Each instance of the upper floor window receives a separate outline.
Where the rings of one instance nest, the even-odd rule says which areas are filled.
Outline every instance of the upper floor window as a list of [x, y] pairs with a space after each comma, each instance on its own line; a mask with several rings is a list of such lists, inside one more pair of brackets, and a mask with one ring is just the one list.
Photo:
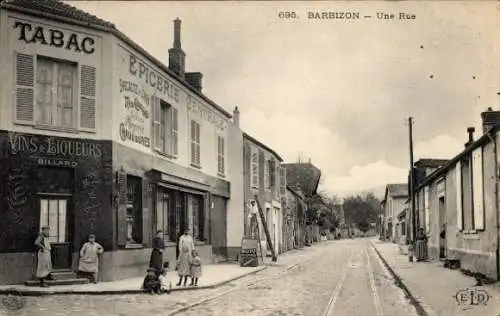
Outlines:
[[153, 115], [153, 136], [155, 149], [161, 153], [171, 157], [177, 157], [178, 153], [178, 110], [159, 98], [155, 96], [152, 97]]
[[264, 167], [264, 186], [266, 189], [270, 189], [271, 188], [270, 173], [270, 168], [271, 160], [265, 160]]
[[218, 157], [218, 174], [222, 176], [226, 175], [225, 174], [225, 141], [223, 137], [219, 136], [218, 137], [217, 153]]
[[251, 151], [250, 168], [251, 182], [251, 186], [254, 188], [258, 188], [259, 184], [259, 155], [257, 150], [253, 149]]
[[44, 128], [67, 130], [82, 130], [91, 131], [95, 130], [96, 94], [96, 67], [81, 65], [78, 73], [77, 63], [39, 56], [17, 53], [15, 67], [16, 82], [15, 99], [15, 123], [33, 125], [37, 127]]
[[200, 125], [197, 121], [191, 120], [190, 129], [190, 145], [191, 164], [197, 167], [201, 167], [200, 154]]

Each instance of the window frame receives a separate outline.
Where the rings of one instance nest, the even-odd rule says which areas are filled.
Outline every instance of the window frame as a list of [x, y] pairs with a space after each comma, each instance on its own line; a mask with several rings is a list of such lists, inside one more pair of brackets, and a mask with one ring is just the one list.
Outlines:
[[[35, 55], [34, 58], [35, 67], [34, 74], [34, 118], [34, 128], [48, 130], [62, 131], [75, 132], [79, 130], [80, 106], [79, 102], [81, 95], [79, 84], [80, 74], [79, 64], [75, 62], [46, 56], [44, 55]], [[43, 63], [49, 63], [51, 67], [51, 80], [52, 82], [50, 91], [51, 99], [50, 114], [53, 119], [55, 113], [57, 113], [59, 98], [59, 84], [58, 80], [59, 74], [59, 66], [64, 65], [68, 66], [73, 70], [72, 79], [72, 95], [71, 99], [72, 103], [72, 109], [71, 118], [72, 122], [71, 126], [56, 125], [51, 123], [40, 122], [41, 113], [42, 113], [38, 100], [39, 94], [43, 92], [39, 88], [39, 78], [38, 67]]]

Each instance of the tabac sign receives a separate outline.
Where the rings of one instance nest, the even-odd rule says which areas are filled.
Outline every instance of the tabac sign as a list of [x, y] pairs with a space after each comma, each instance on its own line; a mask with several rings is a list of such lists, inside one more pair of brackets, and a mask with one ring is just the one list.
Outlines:
[[78, 53], [83, 53], [89, 55], [95, 53], [95, 39], [91, 37], [78, 34], [73, 32], [63, 31], [53, 27], [47, 27], [33, 24], [29, 22], [15, 20], [13, 24], [13, 28], [17, 33], [17, 39], [26, 43], [30, 43], [49, 46], [59, 48]]

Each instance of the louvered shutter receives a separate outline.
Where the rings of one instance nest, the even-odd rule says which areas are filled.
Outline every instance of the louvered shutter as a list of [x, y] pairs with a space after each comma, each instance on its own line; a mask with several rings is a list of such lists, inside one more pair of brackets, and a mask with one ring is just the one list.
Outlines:
[[462, 197], [462, 180], [461, 178], [462, 174], [461, 163], [462, 162], [458, 161], [455, 169], [456, 189], [456, 206], [457, 214], [456, 212], [457, 222], [457, 227], [459, 231], [463, 230], [463, 218]]
[[171, 151], [171, 155], [176, 156], [178, 155], [178, 113], [176, 108], [172, 107], [170, 112], [171, 112], [172, 119], [171, 140], [171, 144], [172, 148]]
[[195, 122], [196, 136], [196, 141], [197, 145], [196, 146], [196, 162], [199, 167], [201, 164], [201, 153], [200, 132], [200, 124], [196, 123]]
[[285, 196], [286, 194], [286, 168], [284, 167], [280, 167], [280, 194], [281, 196]]
[[15, 96], [15, 122], [19, 124], [27, 124], [31, 125], [34, 124], [34, 111], [35, 93], [34, 89], [35, 83], [35, 60], [34, 56], [28, 54], [16, 53], [15, 72], [16, 79], [15, 81], [16, 85]]
[[430, 232], [430, 215], [429, 208], [430, 210], [429, 203], [429, 187], [425, 187], [424, 190], [424, 208], [425, 226], [425, 232], [428, 233]]
[[118, 196], [117, 219], [117, 237], [118, 245], [125, 246], [127, 242], [127, 210], [126, 206], [127, 200], [127, 176], [125, 171], [122, 169], [117, 172], [118, 184], [117, 183], [118, 191]]
[[90, 131], [94, 131], [96, 126], [96, 68], [92, 66], [85, 65], [81, 65], [80, 70], [80, 129]]
[[472, 186], [473, 192], [474, 224], [474, 229], [479, 230], [484, 230], [484, 204], [483, 167], [483, 161], [482, 146], [473, 151], [472, 156], [473, 188]]
[[160, 149], [160, 99], [154, 95], [151, 98], [151, 106], [153, 115], [152, 120], [152, 137], [153, 147], [154, 149], [159, 151]]

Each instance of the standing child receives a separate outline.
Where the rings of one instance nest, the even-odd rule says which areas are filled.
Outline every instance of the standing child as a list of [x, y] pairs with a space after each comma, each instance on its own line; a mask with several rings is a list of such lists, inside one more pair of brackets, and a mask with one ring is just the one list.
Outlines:
[[192, 252], [192, 258], [190, 266], [191, 278], [191, 286], [198, 286], [198, 280], [200, 276], [201, 278], [201, 259], [199, 256], [198, 252], [194, 249]]
[[414, 246], [412, 241], [410, 240], [409, 239], [408, 250], [409, 262], [413, 262], [414, 250]]

